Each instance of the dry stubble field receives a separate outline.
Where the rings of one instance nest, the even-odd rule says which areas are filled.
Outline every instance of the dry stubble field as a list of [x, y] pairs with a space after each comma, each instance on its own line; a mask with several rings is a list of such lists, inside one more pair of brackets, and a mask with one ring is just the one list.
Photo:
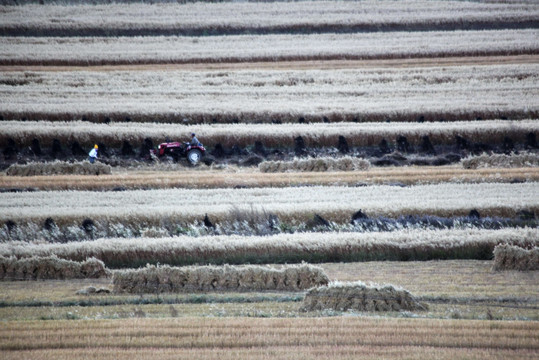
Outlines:
[[[85, 156], [49, 155], [52, 141], [59, 140], [66, 151], [75, 140], [85, 148], [101, 140], [111, 152], [103, 161], [112, 164], [112, 175], [0, 176], [1, 255], [21, 257], [48, 254], [66, 257], [89, 253], [113, 267], [136, 267], [147, 262], [232, 262], [280, 263], [308, 259], [319, 262], [331, 281], [360, 281], [404, 287], [429, 308], [424, 311], [300, 311], [305, 292], [216, 292], [185, 294], [76, 294], [89, 286], [112, 288], [112, 279], [0, 281], [0, 357], [7, 359], [138, 359], [147, 358], [238, 359], [472, 358], [477, 359], [537, 358], [539, 351], [539, 278], [536, 271], [493, 271], [492, 246], [505, 242], [537, 247], [538, 181], [537, 164], [489, 165], [482, 159], [475, 170], [458, 161], [448, 165], [375, 166], [379, 142], [387, 139], [392, 156], [427, 162], [451, 152], [463, 158], [485, 151], [489, 153], [520, 151], [537, 157], [538, 41], [539, 7], [532, 1], [465, 2], [414, 1], [214, 3], [160, 4], [40, 5], [0, 5], [0, 137], [2, 168], [21, 161], [83, 160]], [[289, 155], [343, 157], [335, 148], [340, 135], [348, 139], [349, 156], [370, 158], [369, 169], [351, 171], [262, 173], [257, 166], [240, 166], [228, 152], [212, 165], [193, 168], [168, 160], [155, 163], [119, 154], [123, 142], [162, 141], [166, 137], [185, 138], [194, 130], [211, 152], [217, 143], [253, 154], [255, 140], [267, 147], [263, 160], [288, 160]], [[420, 153], [424, 135], [431, 140], [438, 155]], [[397, 137], [405, 135], [413, 148], [397, 152]], [[361, 208], [369, 217], [350, 225], [350, 217]], [[293, 152], [299, 135], [306, 141], [306, 151]], [[467, 217], [471, 209], [479, 210], [480, 219]], [[35, 139], [43, 149], [43, 156], [36, 155]], [[470, 142], [454, 144], [457, 134]], [[384, 261], [347, 262], [354, 258]], [[212, 227], [201, 221], [208, 214]]]

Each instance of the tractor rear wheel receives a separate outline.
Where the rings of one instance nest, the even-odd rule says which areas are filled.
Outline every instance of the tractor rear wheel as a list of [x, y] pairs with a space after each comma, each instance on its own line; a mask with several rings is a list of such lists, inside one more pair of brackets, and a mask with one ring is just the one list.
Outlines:
[[200, 150], [196, 149], [193, 149], [188, 151], [187, 156], [188, 161], [193, 165], [195, 165], [199, 163], [202, 157], [202, 154]]

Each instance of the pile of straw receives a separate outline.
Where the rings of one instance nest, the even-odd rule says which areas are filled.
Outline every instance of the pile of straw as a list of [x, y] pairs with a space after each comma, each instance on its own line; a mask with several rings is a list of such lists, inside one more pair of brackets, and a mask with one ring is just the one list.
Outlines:
[[368, 286], [361, 282], [336, 282], [328, 285], [312, 289], [308, 292], [304, 300], [301, 310], [306, 311], [332, 310], [341, 311], [353, 310], [358, 311], [378, 311], [425, 310], [425, 306], [417, 302], [408, 291], [401, 289], [397, 289], [389, 284], [381, 287], [373, 286]]
[[107, 293], [105, 294], [111, 293], [110, 289], [102, 287], [98, 288], [97, 288], [93, 286], [88, 286], [88, 287], [81, 289], [76, 292], [77, 295], [85, 295], [100, 294]]
[[529, 250], [516, 246], [505, 244], [495, 246], [494, 253], [494, 264], [493, 269], [498, 271], [503, 270], [513, 270], [526, 271], [539, 270], [539, 247], [534, 247]]
[[106, 277], [110, 276], [110, 272], [105, 266], [103, 262], [94, 258], [90, 258], [82, 262], [61, 259], [54, 255], [45, 257], [33, 257], [17, 259], [16, 257], [0, 257], [0, 279], [5, 280], [29, 280], [52, 279], [66, 279], [97, 278]]
[[92, 164], [86, 161], [76, 162], [73, 163], [61, 161], [55, 161], [46, 163], [32, 162], [25, 165], [13, 164], [6, 171], [7, 176], [28, 176], [51, 175], [106, 175], [111, 174], [111, 166], [99, 162]]
[[345, 157], [337, 159], [326, 157], [321, 158], [303, 159], [296, 159], [292, 161], [266, 161], [259, 164], [259, 170], [262, 172], [285, 172], [289, 171], [294, 172], [314, 172], [337, 171], [344, 171], [367, 170], [370, 166], [370, 162], [366, 160], [352, 157]]
[[461, 160], [462, 167], [467, 169], [488, 168], [490, 167], [503, 168], [535, 167], [539, 166], [539, 155], [535, 153], [522, 153], [520, 154], [512, 154], [508, 155], [502, 154], [491, 154], [493, 155], [484, 154], [477, 156], [469, 157]]
[[286, 291], [298, 291], [308, 289], [314, 286], [320, 286], [328, 283], [328, 277], [321, 268], [305, 264], [295, 266], [288, 266], [278, 269], [267, 266], [232, 266], [228, 265], [220, 266], [195, 266], [183, 267], [157, 266], [149, 265], [144, 268], [115, 271], [113, 276], [114, 292], [119, 293], [155, 293], [172, 292], [177, 293], [186, 292], [225, 291], [263, 291], [267, 290]]

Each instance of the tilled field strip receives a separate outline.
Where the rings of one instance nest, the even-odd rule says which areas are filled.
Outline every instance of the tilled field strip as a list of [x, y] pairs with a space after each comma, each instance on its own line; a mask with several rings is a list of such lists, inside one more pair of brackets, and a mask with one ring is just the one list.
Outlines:
[[306, 220], [314, 213], [322, 214], [332, 220], [348, 219], [351, 214], [361, 209], [372, 215], [396, 216], [411, 214], [421, 214], [441, 216], [452, 216], [467, 215], [471, 209], [477, 209], [483, 216], [495, 216], [514, 217], [519, 210], [525, 209], [539, 211], [538, 182], [528, 183], [506, 184], [501, 183], [420, 185], [405, 187], [376, 185], [368, 187], [345, 187], [339, 186], [236, 189], [164, 189], [150, 191], [134, 190], [119, 192], [58, 191], [42, 192], [0, 193], [0, 219], [19, 221], [43, 221], [48, 217], [55, 217], [60, 223], [81, 220], [89, 216], [99, 219], [131, 221], [161, 221], [164, 216], [192, 221], [207, 213], [219, 219], [226, 219], [233, 209], [254, 209], [266, 211], [287, 218]]
[[134, 348], [217, 349], [233, 349], [287, 347], [312, 349], [330, 346], [341, 347], [369, 346], [390, 348], [412, 346], [420, 349], [424, 347], [445, 348], [457, 348], [480, 351], [489, 349], [515, 352], [537, 352], [539, 348], [538, 336], [539, 326], [536, 322], [507, 321], [494, 323], [460, 320], [427, 320], [399, 319], [385, 320], [363, 318], [279, 319], [233, 319], [195, 319], [183, 318], [179, 320], [126, 320], [102, 321], [5, 322], [0, 332], [0, 349], [7, 352], [29, 350], [94, 348]]
[[152, 169], [137, 171], [114, 170], [112, 175], [98, 176], [65, 175], [49, 176], [0, 176], [0, 188], [6, 191], [24, 190], [28, 188], [42, 190], [106, 190], [186, 188], [191, 189], [229, 188], [246, 187], [250, 188], [267, 187], [279, 187], [317, 185], [336, 185], [353, 186], [379, 184], [396, 185], [435, 184], [445, 182], [468, 183], [530, 181], [539, 181], [539, 168], [511, 168], [503, 169], [495, 168], [463, 169], [457, 166], [437, 167], [402, 167], [372, 168], [367, 171], [333, 172], [306, 172], [262, 173], [256, 170], [240, 169], [227, 171], [203, 170], [191, 170], [180, 166], [167, 171]]

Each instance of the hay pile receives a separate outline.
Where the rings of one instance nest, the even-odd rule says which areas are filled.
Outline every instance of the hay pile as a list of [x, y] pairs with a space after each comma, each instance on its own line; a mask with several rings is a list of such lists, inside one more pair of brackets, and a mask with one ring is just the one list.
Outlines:
[[25, 165], [13, 164], [6, 171], [7, 176], [28, 176], [51, 175], [104, 175], [111, 174], [111, 166], [99, 162], [92, 164], [86, 161], [76, 162], [72, 163], [60, 161], [55, 161], [46, 163], [32, 162]]
[[105, 293], [107, 294], [111, 293], [110, 289], [102, 287], [98, 288], [97, 288], [93, 286], [88, 286], [88, 287], [81, 289], [76, 292], [77, 295], [84, 295], [101, 294]]
[[362, 159], [351, 157], [345, 157], [337, 159], [326, 157], [321, 158], [303, 159], [296, 159], [292, 161], [266, 161], [259, 164], [259, 170], [262, 172], [285, 172], [289, 171], [296, 172], [314, 172], [337, 171], [344, 171], [365, 170], [369, 169], [370, 165], [369, 161]]
[[299, 291], [328, 283], [328, 278], [321, 268], [305, 264], [295, 266], [288, 266], [278, 269], [267, 266], [232, 266], [228, 265], [222, 266], [191, 266], [187, 267], [151, 266], [135, 270], [131, 269], [115, 271], [113, 276], [114, 292], [119, 293], [155, 293], [172, 292], [177, 293], [186, 292], [225, 291], [263, 291], [267, 290], [288, 291]]
[[66, 279], [97, 278], [106, 277], [110, 276], [110, 272], [100, 260], [93, 258], [88, 259], [82, 262], [61, 259], [54, 255], [45, 257], [31, 257], [18, 259], [15, 257], [0, 257], [0, 280], [29, 280], [52, 279]]
[[467, 169], [490, 168], [488, 167], [507, 168], [530, 167], [535, 167], [539, 166], [539, 155], [535, 153], [523, 153], [519, 154], [512, 154], [508, 155], [502, 154], [493, 154], [491, 155], [485, 154], [478, 156], [469, 157], [461, 160], [463, 168]]
[[301, 311], [333, 310], [340, 311], [354, 310], [359, 311], [396, 311], [407, 310], [411, 311], [420, 310], [425, 310], [425, 306], [417, 302], [408, 291], [401, 289], [395, 289], [392, 285], [387, 285], [380, 287], [372, 286], [368, 286], [361, 282], [336, 282], [328, 285], [312, 289], [308, 292], [301, 307]]
[[526, 271], [539, 270], [539, 247], [534, 247], [529, 250], [516, 246], [506, 244], [495, 246], [494, 253], [494, 263], [493, 270], [513, 270]]

